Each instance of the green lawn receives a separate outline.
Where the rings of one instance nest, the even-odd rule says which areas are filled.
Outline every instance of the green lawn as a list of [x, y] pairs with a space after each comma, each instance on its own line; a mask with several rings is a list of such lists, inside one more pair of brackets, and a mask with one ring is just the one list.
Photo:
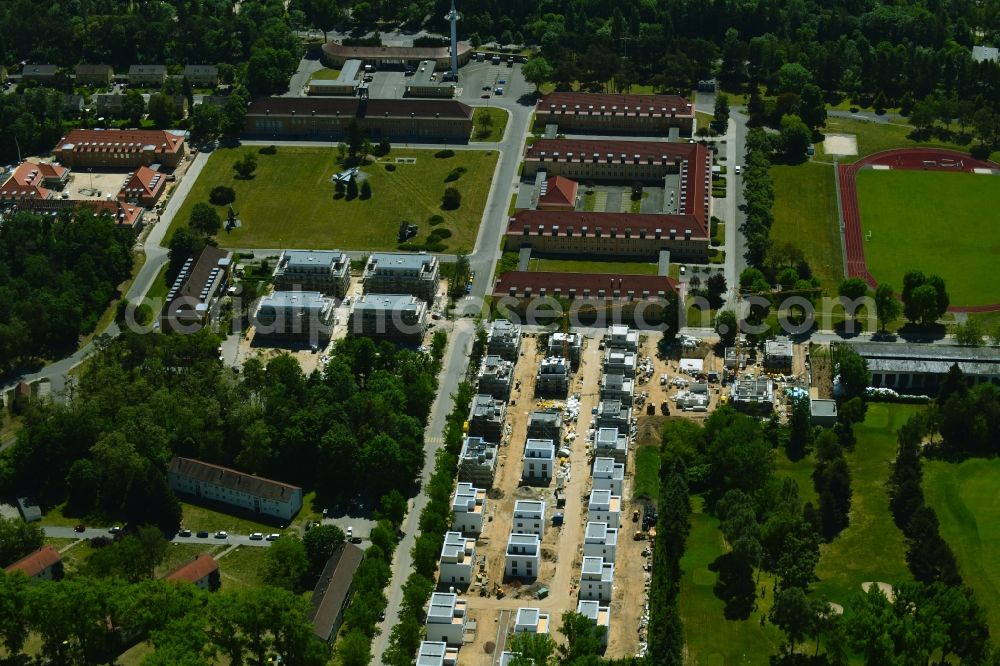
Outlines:
[[577, 272], [611, 274], [644, 275], [657, 275], [657, 263], [603, 260], [551, 259], [540, 259], [532, 258], [529, 263], [529, 271]]
[[[509, 114], [505, 109], [494, 107], [476, 107], [474, 113], [474, 128], [473, 136], [474, 140], [484, 142], [498, 142], [502, 140], [504, 135], [506, 126], [509, 119]], [[483, 125], [485, 118], [489, 118], [489, 125]]]
[[[841, 163], [851, 163], [863, 156], [893, 148], [906, 147], [939, 147], [968, 152], [971, 145], [962, 146], [946, 141], [937, 140], [921, 142], [908, 138], [915, 128], [908, 125], [897, 123], [890, 124], [843, 118], [830, 118], [823, 130], [824, 134], [852, 134], [857, 136], [859, 156], [845, 156], [838, 158]], [[817, 142], [816, 147], [816, 158], [825, 159], [822, 142]], [[992, 157], [994, 161], [1000, 157], [1000, 151], [993, 153]]]
[[774, 220], [769, 237], [774, 244], [791, 243], [801, 249], [825, 292], [834, 296], [843, 277], [843, 255], [841, 247], [836, 198], [836, 185], [832, 167], [811, 162], [794, 166], [776, 165], [771, 168], [775, 196], [773, 209]]
[[255, 532], [271, 533], [281, 531], [273, 525], [254, 521], [185, 502], [181, 502], [182, 512], [182, 526], [196, 532], [200, 530], [206, 530], [213, 534], [219, 530], [240, 534], [247, 534]]
[[[252, 180], [235, 180], [232, 164], [245, 153], [257, 153], [257, 147], [245, 147], [218, 150], [213, 153], [171, 225], [187, 224], [194, 204], [208, 201], [210, 190], [219, 185], [231, 186], [236, 192], [235, 208], [244, 225], [231, 232], [221, 231], [218, 240], [222, 246], [241, 248], [292, 248], [395, 249], [398, 229], [402, 219], [421, 225], [421, 233], [413, 242], [423, 242], [431, 229], [426, 220], [435, 213], [444, 217], [445, 223], [434, 228], [451, 230], [453, 236], [445, 240], [448, 252], [472, 251], [498, 157], [496, 151], [456, 150], [453, 158], [436, 158], [431, 150], [395, 150], [378, 162], [361, 167], [374, 192], [371, 200], [335, 198], [331, 176], [341, 171], [336, 149], [279, 147], [276, 155], [258, 155], [258, 167]], [[440, 201], [446, 187], [455, 187], [462, 194], [461, 207], [452, 211], [441, 210]], [[445, 183], [446, 176], [458, 166], [468, 171], [456, 181]], [[395, 163], [401, 157], [417, 159], [413, 164]], [[228, 207], [216, 207], [221, 218], [226, 219]], [[387, 171], [385, 165], [392, 164], [396, 170]]]
[[821, 558], [816, 570], [819, 580], [815, 586], [816, 592], [844, 606], [864, 581], [886, 582], [892, 584], [911, 580], [905, 557], [904, 537], [892, 520], [885, 485], [890, 473], [890, 463], [895, 457], [897, 446], [896, 432], [910, 416], [923, 408], [915, 405], [869, 404], [865, 422], [854, 427], [858, 442], [854, 451], [846, 454], [852, 477], [853, 495], [849, 526], [832, 543], [821, 545]]
[[165, 299], [170, 287], [165, 281], [165, 276], [169, 267], [169, 261], [161, 269], [154, 280], [145, 298], [152, 300], [157, 299]]
[[914, 269], [944, 277], [952, 305], [990, 304], [1000, 301], [1000, 285], [995, 278], [995, 267], [1000, 257], [1000, 231], [995, 223], [995, 217], [983, 212], [1000, 210], [1000, 179], [964, 173], [948, 173], [902, 170], [863, 170], [856, 175], [863, 234], [872, 233], [872, 239], [864, 243], [865, 257], [870, 271], [879, 282], [887, 282], [900, 291], [904, 274]]
[[268, 548], [249, 546], [239, 546], [218, 560], [222, 582], [222, 589], [240, 589], [259, 586], [266, 584], [263, 572], [264, 563], [268, 552]]
[[811, 454], [793, 462], [786, 456], [783, 450], [775, 451], [776, 474], [780, 477], [788, 477], [796, 481], [799, 489], [799, 495], [803, 502], [812, 502], [815, 506], [817, 502], [817, 497], [812, 479], [815, 462]]
[[941, 535], [955, 552], [964, 582], [974, 590], [976, 598], [985, 610], [992, 634], [996, 636], [1000, 630], [1000, 573], [995, 565], [1000, 550], [1000, 459], [977, 459], [967, 460], [957, 464], [938, 461], [924, 462], [924, 490], [927, 503], [934, 508], [939, 519]]
[[310, 80], [314, 79], [321, 80], [336, 80], [339, 76], [342, 70], [334, 68], [323, 68], [315, 72], [310, 76]]
[[659, 445], [642, 445], [637, 448], [635, 454], [635, 470], [633, 498], [647, 497], [655, 504], [658, 499], [659, 481], [660, 449]]
[[723, 611], [724, 605], [712, 591], [718, 575], [708, 569], [709, 565], [726, 550], [716, 519], [702, 512], [702, 497], [692, 497], [691, 530], [681, 564], [682, 573], [679, 608], [683, 624], [687, 652], [685, 663], [694, 666], [726, 666], [740, 664], [754, 665], [767, 664], [769, 656], [776, 653], [783, 637], [771, 622], [761, 627], [760, 618], [769, 605], [771, 584], [769, 577], [762, 574], [760, 584], [768, 590], [767, 599], [760, 602], [760, 609], [744, 621], [731, 621], [724, 618]]

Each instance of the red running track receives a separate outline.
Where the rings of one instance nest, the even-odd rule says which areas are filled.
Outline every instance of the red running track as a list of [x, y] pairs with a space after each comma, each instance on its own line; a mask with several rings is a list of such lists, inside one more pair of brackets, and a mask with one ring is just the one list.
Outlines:
[[[956, 151], [941, 149], [906, 148], [884, 151], [867, 156], [852, 164], [838, 165], [842, 221], [844, 228], [848, 277], [859, 277], [873, 288], [877, 287], [877, 282], [869, 271], [865, 261], [860, 212], [857, 194], [856, 175], [860, 169], [880, 164], [895, 169], [950, 171], [971, 171], [976, 168], [991, 169], [1000, 169], [1000, 165], [987, 161], [973, 159], [969, 155]], [[1000, 303], [976, 306], [949, 306], [949, 312], [1000, 312]]]

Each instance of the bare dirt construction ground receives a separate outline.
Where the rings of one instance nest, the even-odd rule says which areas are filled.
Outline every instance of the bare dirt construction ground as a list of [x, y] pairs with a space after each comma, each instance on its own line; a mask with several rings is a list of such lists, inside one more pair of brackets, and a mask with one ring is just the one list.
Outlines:
[[816, 389], [819, 399], [832, 399], [832, 362], [828, 346], [812, 344], [809, 349], [809, 366], [811, 373], [810, 386]]
[[[480, 587], [470, 589], [467, 599], [469, 617], [478, 623], [475, 639], [460, 649], [459, 662], [462, 666], [494, 666], [504, 645], [508, 627], [519, 607], [536, 607], [550, 614], [550, 634], [560, 643], [564, 638], [557, 631], [562, 613], [577, 608], [583, 533], [587, 517], [586, 504], [591, 487], [590, 473], [591, 453], [585, 437], [592, 409], [597, 406], [603, 353], [594, 338], [585, 339], [580, 366], [573, 379], [570, 392], [580, 397], [578, 421], [564, 420], [564, 434], [578, 433], [573, 443], [563, 442], [570, 450], [568, 479], [564, 482], [566, 501], [563, 527], [552, 527], [551, 516], [557, 511], [554, 496], [556, 481], [545, 487], [525, 487], [520, 485], [523, 448], [527, 437], [527, 425], [532, 411], [559, 401], [533, 399], [535, 374], [543, 354], [537, 351], [537, 338], [526, 336], [522, 344], [522, 354], [515, 368], [515, 386], [508, 409], [509, 436], [500, 449], [497, 472], [487, 509], [487, 522], [478, 544], [480, 556], [485, 556], [489, 596], [480, 596]], [[631, 541], [631, 503], [626, 501], [623, 510], [611, 611], [611, 633], [607, 656], [616, 657], [634, 653], [638, 645], [637, 629], [643, 606], [638, 596], [643, 584], [643, 549], [648, 543]], [[510, 533], [514, 501], [529, 498], [543, 499], [546, 503], [547, 524], [543, 541], [543, 559], [539, 576], [535, 581], [503, 581], [506, 542]], [[548, 597], [540, 600], [534, 596], [540, 586], [549, 587]], [[494, 583], [499, 583], [504, 595], [502, 599], [492, 595]], [[634, 464], [630, 457], [627, 475], [632, 476]], [[486, 651], [488, 643], [493, 643], [491, 653]], [[627, 493], [631, 491], [631, 481], [626, 483]]]

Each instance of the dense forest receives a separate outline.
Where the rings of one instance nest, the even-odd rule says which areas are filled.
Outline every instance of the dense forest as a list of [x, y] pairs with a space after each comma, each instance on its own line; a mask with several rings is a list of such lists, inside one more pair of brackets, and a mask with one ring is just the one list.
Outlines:
[[20, 213], [0, 224], [0, 376], [24, 361], [37, 357], [60, 356], [75, 349], [80, 335], [91, 332], [116, 292], [116, 287], [130, 276], [134, 232], [117, 227], [110, 215], [94, 216], [91, 212], [67, 213], [54, 217]]
[[44, 404], [30, 411], [17, 443], [0, 461], [0, 489], [33, 493], [44, 506], [66, 502], [69, 515], [96, 515], [137, 525], [150, 522], [167, 531], [177, 528], [181, 515], [164, 478], [166, 466], [174, 455], [192, 457], [316, 489], [326, 503], [363, 494], [374, 501], [393, 489], [409, 494], [423, 459], [423, 426], [436, 390], [437, 358], [358, 337], [339, 342], [326, 370], [305, 376], [294, 358], [279, 355], [266, 364], [248, 359], [239, 377], [221, 365], [217, 357], [218, 339], [206, 331], [187, 336], [125, 334], [104, 346], [89, 362], [70, 404]]

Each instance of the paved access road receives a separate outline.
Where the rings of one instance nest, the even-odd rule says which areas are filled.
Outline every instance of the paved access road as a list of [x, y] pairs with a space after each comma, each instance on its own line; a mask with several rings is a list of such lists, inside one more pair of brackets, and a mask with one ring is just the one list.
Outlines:
[[[190, 537], [183, 537], [175, 535], [169, 540], [173, 543], [220, 544], [231, 545], [242, 545], [262, 547], [268, 547], [273, 543], [264, 539], [260, 540], [251, 540], [248, 535], [239, 535], [230, 533], [226, 539], [216, 538], [214, 532], [210, 532], [208, 538], [199, 538], [194, 531]], [[42, 526], [46, 537], [85, 540], [101, 537], [114, 537], [108, 528], [87, 528], [82, 532], [77, 532], [73, 527], [47, 526]]]

